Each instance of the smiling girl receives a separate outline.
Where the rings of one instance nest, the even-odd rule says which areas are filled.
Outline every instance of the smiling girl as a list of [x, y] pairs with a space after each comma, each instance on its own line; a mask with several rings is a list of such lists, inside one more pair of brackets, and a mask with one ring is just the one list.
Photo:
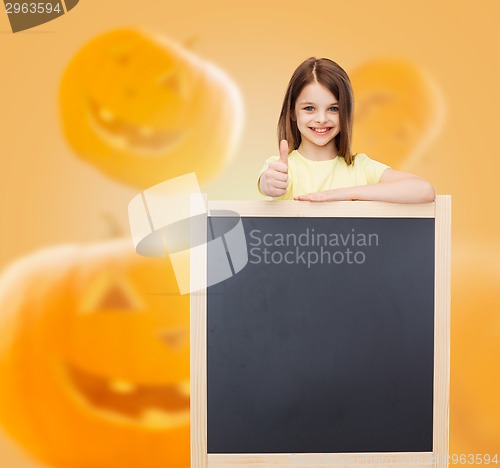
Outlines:
[[269, 157], [260, 173], [258, 187], [262, 194], [279, 200], [320, 201], [365, 200], [405, 203], [425, 203], [434, 201], [435, 193], [431, 184], [425, 180], [409, 173], [394, 170], [362, 153], [351, 154], [353, 107], [353, 93], [348, 75], [338, 64], [329, 59], [311, 57], [302, 63], [295, 71], [289, 83], [278, 122], [279, 156]]

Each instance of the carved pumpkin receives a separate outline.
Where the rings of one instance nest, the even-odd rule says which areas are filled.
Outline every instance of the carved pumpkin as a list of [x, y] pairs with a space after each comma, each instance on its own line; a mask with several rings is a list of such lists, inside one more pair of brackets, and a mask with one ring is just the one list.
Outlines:
[[408, 61], [397, 59], [377, 59], [362, 65], [350, 73], [355, 99], [355, 111], [353, 137], [353, 147], [356, 152], [363, 152], [397, 169], [408, 163], [411, 158], [419, 156], [441, 129], [444, 115], [444, 106], [442, 97], [432, 79], [425, 74], [418, 66]]
[[159, 467], [186, 468], [189, 464], [189, 297], [179, 295], [169, 260], [140, 257], [134, 251], [129, 240], [115, 240], [94, 246], [65, 246], [46, 249], [13, 263], [0, 277], [0, 421], [11, 435], [40, 461], [60, 467], [133, 468]]
[[167, 179], [195, 171], [201, 183], [218, 174], [229, 160], [242, 127], [242, 106], [239, 91], [232, 81], [219, 69], [165, 38], [132, 29], [121, 29], [106, 33], [89, 42], [72, 59], [64, 73], [60, 88], [60, 107], [64, 133], [68, 142], [78, 155], [116, 180], [141, 188], [146, 188]]

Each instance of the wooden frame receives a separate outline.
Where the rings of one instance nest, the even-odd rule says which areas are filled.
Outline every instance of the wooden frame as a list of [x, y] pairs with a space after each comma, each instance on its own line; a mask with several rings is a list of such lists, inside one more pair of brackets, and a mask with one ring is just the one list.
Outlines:
[[[449, 353], [450, 307], [451, 204], [451, 195], [436, 196], [436, 202], [425, 204], [400, 204], [362, 201], [317, 203], [289, 201], [216, 201], [208, 203], [207, 210], [232, 210], [241, 216], [306, 217], [332, 217], [435, 218], [435, 260], [434, 387], [433, 422], [433, 452], [423, 452], [290, 454], [207, 454], [207, 414], [206, 317], [207, 307], [206, 286], [191, 294], [191, 468], [222, 468], [237, 467], [260, 468], [310, 467], [325, 468], [333, 466], [352, 468], [360, 466], [381, 466], [395, 464], [401, 467], [431, 468], [448, 466], [449, 391], [450, 357]], [[191, 252], [191, 277], [195, 284], [206, 284], [206, 223], [198, 226], [192, 236], [192, 245], [201, 246]]]

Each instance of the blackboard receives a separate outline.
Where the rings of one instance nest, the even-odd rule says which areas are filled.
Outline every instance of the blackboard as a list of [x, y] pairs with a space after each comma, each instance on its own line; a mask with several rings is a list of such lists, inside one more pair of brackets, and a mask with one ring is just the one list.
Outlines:
[[[436, 369], [436, 217], [386, 216], [314, 216], [314, 211], [306, 216], [270, 216], [266, 211], [264, 216], [248, 215], [240, 217], [247, 243], [248, 262], [243, 269], [224, 281], [209, 286], [206, 291], [206, 454], [283, 454], [434, 453], [436, 435], [435, 381]], [[222, 215], [207, 218], [207, 239], [220, 235], [235, 221]], [[212, 284], [209, 259], [206, 263], [207, 284]]]

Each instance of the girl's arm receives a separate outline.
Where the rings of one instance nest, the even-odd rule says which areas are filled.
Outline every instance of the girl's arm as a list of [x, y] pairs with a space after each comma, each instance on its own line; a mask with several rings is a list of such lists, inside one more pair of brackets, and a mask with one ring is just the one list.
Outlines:
[[332, 201], [355, 200], [378, 201], [400, 203], [426, 203], [434, 201], [435, 197], [435, 192], [433, 186], [424, 179], [412, 174], [399, 171], [388, 168], [383, 172], [378, 184], [361, 185], [344, 188], [333, 189], [294, 197], [295, 200], [304, 201]]

